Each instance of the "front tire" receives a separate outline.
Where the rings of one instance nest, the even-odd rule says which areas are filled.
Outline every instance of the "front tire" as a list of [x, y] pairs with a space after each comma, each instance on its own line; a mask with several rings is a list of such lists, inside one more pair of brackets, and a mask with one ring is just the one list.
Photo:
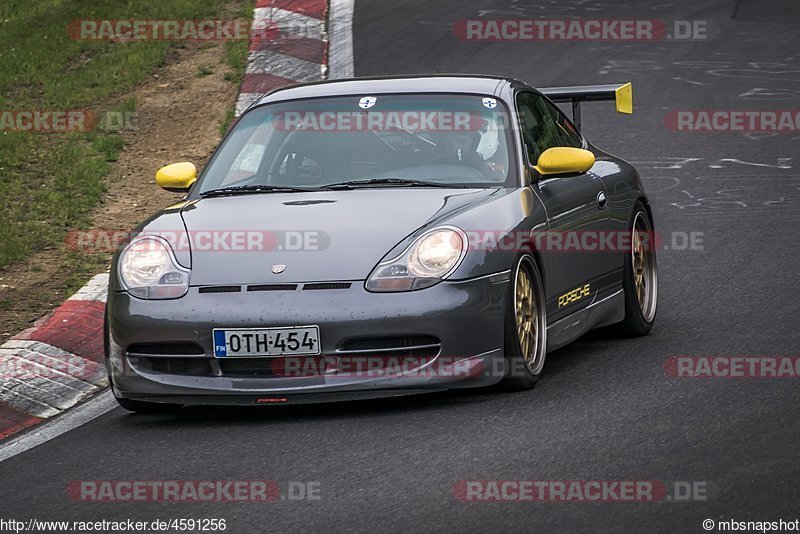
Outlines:
[[518, 258], [511, 273], [509, 301], [506, 314], [504, 351], [505, 355], [505, 374], [501, 384], [505, 389], [512, 390], [532, 389], [542, 374], [546, 353], [546, 303], [541, 275], [535, 260], [530, 254], [525, 253]]

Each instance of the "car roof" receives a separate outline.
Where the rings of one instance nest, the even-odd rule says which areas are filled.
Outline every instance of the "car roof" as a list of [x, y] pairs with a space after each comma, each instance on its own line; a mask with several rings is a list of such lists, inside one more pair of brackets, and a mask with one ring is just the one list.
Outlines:
[[499, 95], [503, 86], [517, 81], [509, 78], [490, 76], [446, 74], [445, 75], [395, 76], [360, 78], [307, 83], [275, 90], [257, 100], [257, 104], [299, 99], [338, 96], [403, 93], [455, 93]]

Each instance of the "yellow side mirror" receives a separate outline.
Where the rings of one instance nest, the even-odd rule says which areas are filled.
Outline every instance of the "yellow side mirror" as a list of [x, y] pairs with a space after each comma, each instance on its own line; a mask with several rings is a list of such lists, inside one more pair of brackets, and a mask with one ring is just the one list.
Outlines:
[[569, 147], [554, 147], [544, 151], [540, 156], [537, 163], [534, 168], [541, 175], [550, 175], [587, 172], [594, 164], [595, 158], [593, 153], [587, 150]]
[[195, 165], [190, 162], [179, 162], [162, 167], [156, 174], [156, 184], [167, 191], [176, 192], [186, 192], [196, 180], [197, 171]]

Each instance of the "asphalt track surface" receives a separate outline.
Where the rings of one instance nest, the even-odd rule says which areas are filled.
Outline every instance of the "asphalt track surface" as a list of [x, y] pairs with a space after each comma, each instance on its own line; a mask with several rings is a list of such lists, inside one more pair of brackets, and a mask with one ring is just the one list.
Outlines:
[[[548, 356], [544, 377], [534, 390], [521, 393], [449, 393], [402, 399], [279, 409], [189, 409], [173, 415], [139, 416], [118, 409], [0, 464], [0, 513], [2, 517], [66, 520], [202, 518], [226, 517], [229, 532], [260, 532], [285, 529], [406, 531], [411, 530], [585, 532], [701, 532], [703, 519], [753, 521], [792, 520], [800, 516], [799, 401], [798, 379], [683, 379], [666, 376], [664, 362], [675, 355], [797, 355], [799, 335], [798, 228], [800, 217], [798, 134], [687, 133], [668, 130], [663, 116], [678, 109], [796, 109], [800, 96], [800, 59], [797, 55], [800, 9], [778, 1], [768, 10], [753, 2], [708, 1], [688, 3], [640, 2], [499, 2], [418, 0], [398, 2], [357, 2], [354, 20], [355, 68], [358, 76], [428, 72], [490, 73], [514, 76], [539, 86], [633, 81], [636, 114], [623, 118], [601, 103], [584, 107], [584, 132], [594, 143], [637, 164], [654, 205], [657, 230], [665, 234], [701, 232], [703, 250], [672, 250], [660, 252], [660, 300], [656, 327], [649, 337], [632, 340], [586, 338]], [[696, 41], [621, 42], [465, 43], [453, 37], [452, 22], [481, 15], [488, 17], [613, 18], [709, 21], [709, 39]], [[75, 503], [64, 489], [71, 480], [252, 479], [320, 482], [321, 501], [228, 504], [148, 503]], [[642, 503], [463, 503], [452, 497], [455, 482], [466, 479], [704, 481], [709, 488], [707, 501]]]

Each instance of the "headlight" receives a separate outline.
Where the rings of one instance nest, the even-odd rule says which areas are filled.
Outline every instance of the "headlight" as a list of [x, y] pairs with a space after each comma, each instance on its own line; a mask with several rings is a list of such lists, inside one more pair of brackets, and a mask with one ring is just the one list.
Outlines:
[[407, 291], [425, 288], [439, 283], [455, 270], [465, 255], [468, 239], [462, 230], [452, 227], [442, 227], [429, 231], [418, 238], [402, 253], [394, 259], [381, 262], [373, 271], [366, 283], [366, 290], [377, 292]]
[[125, 247], [119, 259], [118, 268], [120, 279], [124, 288], [129, 294], [144, 299], [165, 299], [178, 298], [186, 294], [188, 290], [190, 271], [178, 265], [170, 246], [164, 239], [156, 236], [146, 236], [134, 240]]

